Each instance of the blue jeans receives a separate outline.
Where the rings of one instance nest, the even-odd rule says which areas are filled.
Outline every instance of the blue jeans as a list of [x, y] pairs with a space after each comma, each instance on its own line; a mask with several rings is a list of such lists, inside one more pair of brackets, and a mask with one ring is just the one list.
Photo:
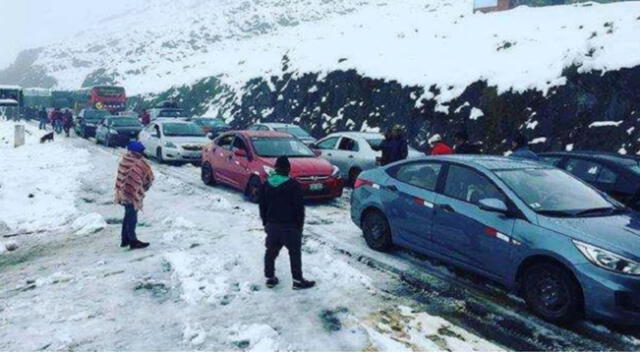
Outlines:
[[46, 130], [47, 120], [48, 119], [40, 119], [39, 122], [39, 129], [44, 130]]
[[125, 213], [122, 225], [122, 233], [121, 231], [122, 242], [127, 244], [131, 244], [137, 241], [136, 231], [137, 221], [137, 211], [132, 204], [124, 204]]
[[62, 123], [59, 121], [55, 121], [54, 124], [54, 128], [55, 132], [59, 134], [60, 133], [62, 132]]

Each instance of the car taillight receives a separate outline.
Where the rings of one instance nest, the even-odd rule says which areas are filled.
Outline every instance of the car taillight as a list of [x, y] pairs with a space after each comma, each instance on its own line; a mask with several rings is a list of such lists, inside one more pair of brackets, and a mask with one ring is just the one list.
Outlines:
[[371, 181], [359, 178], [355, 181], [354, 185], [354, 189], [356, 189], [363, 186], [372, 186], [375, 184]]

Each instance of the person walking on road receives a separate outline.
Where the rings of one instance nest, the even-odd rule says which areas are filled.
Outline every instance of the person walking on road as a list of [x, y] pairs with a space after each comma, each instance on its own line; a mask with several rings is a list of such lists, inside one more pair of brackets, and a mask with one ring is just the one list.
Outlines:
[[66, 137], [70, 137], [70, 130], [73, 125], [73, 116], [70, 110], [69, 111], [68, 109], [64, 112], [62, 121], [63, 127]]
[[150, 122], [150, 114], [145, 108], [142, 112], [141, 117], [141, 122], [143, 126], [147, 126]]
[[431, 156], [440, 155], [449, 155], [454, 153], [453, 149], [448, 145], [444, 142], [440, 134], [436, 134], [430, 138], [428, 142], [431, 147], [430, 152], [426, 155], [433, 155]]
[[125, 213], [122, 225], [121, 240], [121, 247], [130, 247], [130, 249], [138, 249], [148, 247], [149, 243], [139, 241], [136, 234], [137, 218], [138, 211], [142, 209], [144, 196], [151, 186], [154, 180], [154, 176], [152, 170], [149, 165], [145, 160], [143, 155], [144, 147], [139, 141], [130, 141], [127, 146], [128, 153], [124, 154], [119, 164], [117, 178], [115, 188], [115, 202], [123, 206], [125, 210]]
[[302, 188], [297, 181], [289, 177], [290, 169], [290, 161], [285, 157], [279, 157], [276, 162], [275, 169], [268, 177], [267, 181], [261, 188], [259, 198], [259, 206], [260, 214], [266, 233], [266, 250], [264, 260], [264, 272], [266, 279], [266, 287], [273, 288], [280, 282], [275, 273], [275, 261], [282, 247], [286, 247], [288, 251], [294, 290], [307, 289], [314, 286], [315, 282], [304, 279], [302, 272], [301, 251], [303, 226], [304, 226], [305, 213]]
[[395, 125], [392, 129], [385, 134], [385, 138], [380, 147], [382, 155], [380, 162], [382, 166], [406, 159], [408, 156], [408, 143], [404, 136], [403, 131], [401, 126]]
[[51, 113], [51, 121], [53, 129], [56, 134], [60, 134], [62, 131], [62, 112], [58, 109], [60, 108], [55, 108]]
[[530, 150], [527, 137], [522, 134], [517, 134], [512, 140], [513, 153], [509, 156], [513, 157], [532, 160], [539, 161], [539, 158], [537, 154]]
[[48, 116], [45, 108], [44, 107], [40, 109], [38, 113], [39, 125], [39, 129], [42, 130], [46, 130], [46, 128], [48, 120]]
[[458, 131], [454, 136], [454, 150], [455, 154], [480, 154], [478, 146], [474, 145], [469, 142], [469, 137], [466, 131]]

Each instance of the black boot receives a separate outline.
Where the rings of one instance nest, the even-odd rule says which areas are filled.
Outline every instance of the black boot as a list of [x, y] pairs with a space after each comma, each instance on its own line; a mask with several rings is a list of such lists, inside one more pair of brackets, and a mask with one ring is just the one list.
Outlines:
[[279, 279], [275, 276], [271, 278], [267, 278], [266, 282], [266, 286], [269, 288], [273, 288], [278, 285], [279, 281]]
[[144, 242], [137, 240], [130, 244], [130, 249], [140, 249], [145, 248], [149, 246], [149, 243]]
[[294, 280], [293, 283], [293, 289], [296, 290], [308, 289], [314, 287], [315, 285], [315, 281], [311, 281], [303, 279], [301, 280]]
[[121, 240], [121, 244], [120, 247], [122, 248], [127, 247], [129, 246], [129, 242], [125, 239], [124, 238]]

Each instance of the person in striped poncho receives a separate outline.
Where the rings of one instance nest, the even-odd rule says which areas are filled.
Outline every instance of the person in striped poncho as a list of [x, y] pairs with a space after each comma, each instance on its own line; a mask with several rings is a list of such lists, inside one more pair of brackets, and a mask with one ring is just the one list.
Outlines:
[[125, 213], [122, 225], [121, 242], [121, 247], [130, 247], [130, 249], [146, 248], [150, 243], [139, 241], [136, 236], [137, 216], [138, 211], [142, 209], [145, 193], [152, 185], [154, 178], [153, 172], [143, 156], [144, 147], [139, 141], [131, 141], [127, 146], [128, 151], [122, 158], [119, 164], [115, 188], [115, 202], [123, 206], [125, 210]]

